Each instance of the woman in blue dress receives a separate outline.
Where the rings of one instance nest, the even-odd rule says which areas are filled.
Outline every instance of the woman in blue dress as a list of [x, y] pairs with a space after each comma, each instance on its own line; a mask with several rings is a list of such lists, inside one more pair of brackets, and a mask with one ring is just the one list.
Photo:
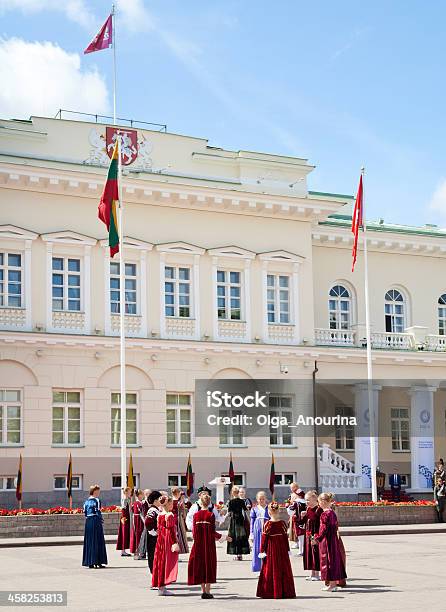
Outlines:
[[85, 526], [82, 565], [90, 568], [102, 568], [108, 563], [103, 528], [103, 520], [101, 512], [101, 504], [99, 499], [100, 489], [99, 485], [92, 485], [89, 490], [90, 496], [85, 502], [83, 508], [86, 519]]
[[257, 504], [252, 507], [250, 515], [251, 523], [251, 533], [250, 538], [253, 544], [252, 571], [255, 572], [260, 572], [262, 565], [262, 561], [259, 557], [263, 529], [265, 524], [270, 518], [268, 510], [268, 504], [265, 493], [264, 491], [259, 491], [256, 496]]

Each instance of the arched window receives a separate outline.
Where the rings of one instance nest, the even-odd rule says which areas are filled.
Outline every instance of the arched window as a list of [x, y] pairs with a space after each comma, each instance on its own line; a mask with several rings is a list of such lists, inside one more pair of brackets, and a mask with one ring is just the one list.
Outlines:
[[395, 289], [389, 289], [385, 295], [385, 331], [393, 333], [403, 333], [406, 326], [405, 300], [401, 292]]
[[335, 285], [330, 289], [329, 296], [329, 323], [330, 329], [345, 330], [351, 329], [352, 317], [351, 318], [352, 306], [352, 300], [351, 295], [348, 289], [341, 285]]
[[439, 335], [446, 335], [446, 294], [442, 294], [438, 300], [438, 331]]

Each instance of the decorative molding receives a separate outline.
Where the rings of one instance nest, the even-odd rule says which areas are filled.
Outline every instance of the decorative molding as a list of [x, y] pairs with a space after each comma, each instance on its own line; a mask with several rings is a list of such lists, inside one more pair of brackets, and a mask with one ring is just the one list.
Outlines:
[[305, 261], [305, 257], [282, 250], [274, 251], [260, 253], [256, 257], [261, 261], [275, 262], [286, 263], [302, 263]]
[[246, 259], [251, 260], [256, 257], [256, 253], [242, 248], [237, 246], [226, 246], [210, 249], [208, 251], [209, 255], [219, 258], [224, 258], [228, 257], [231, 258]]
[[97, 239], [74, 232], [70, 230], [62, 230], [64, 231], [53, 232], [49, 233], [41, 234], [41, 237], [44, 242], [48, 242], [56, 244], [64, 244], [86, 246], [93, 246], [97, 244]]
[[28, 230], [12, 225], [0, 225], [0, 240], [5, 239], [24, 241], [32, 241], [36, 239], [39, 235], [38, 233]]
[[189, 244], [184, 242], [173, 242], [169, 243], [165, 243], [156, 245], [156, 250], [163, 253], [175, 253], [195, 255], [201, 255], [205, 253], [205, 249], [196, 245]]

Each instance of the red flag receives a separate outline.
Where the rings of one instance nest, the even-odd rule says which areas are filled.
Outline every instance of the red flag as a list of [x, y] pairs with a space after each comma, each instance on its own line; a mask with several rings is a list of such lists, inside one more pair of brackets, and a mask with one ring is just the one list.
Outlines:
[[21, 502], [22, 498], [22, 455], [20, 454], [19, 466], [17, 475], [16, 490], [16, 497], [17, 501]]
[[354, 235], [354, 239], [352, 251], [352, 272], [354, 271], [357, 255], [358, 239], [359, 229], [363, 224], [363, 179], [361, 174], [353, 213], [352, 218], [352, 225], [351, 230]]
[[270, 471], [270, 477], [269, 488], [273, 499], [274, 499], [275, 479], [275, 465], [274, 454], [272, 454], [271, 466]]
[[194, 491], [194, 475], [192, 469], [191, 457], [189, 453], [187, 466], [186, 471], [186, 486], [187, 490], [186, 493], [188, 497], [190, 497]]
[[83, 52], [86, 54], [98, 51], [109, 48], [112, 44], [113, 40], [112, 14], [110, 14], [106, 21], [98, 33]]

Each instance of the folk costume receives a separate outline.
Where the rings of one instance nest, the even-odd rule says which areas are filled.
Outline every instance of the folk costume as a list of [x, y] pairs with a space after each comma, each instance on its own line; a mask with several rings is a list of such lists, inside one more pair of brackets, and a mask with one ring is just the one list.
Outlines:
[[119, 526], [118, 536], [116, 548], [124, 553], [130, 546], [130, 530], [131, 526], [130, 519], [130, 499], [126, 498], [121, 509], [121, 516]]
[[[192, 530], [193, 526], [193, 522], [194, 516], [198, 511], [202, 510], [201, 503], [198, 501], [193, 503], [190, 507], [186, 517], [186, 523], [187, 529]], [[214, 516], [216, 524], [221, 525], [225, 521], [225, 517], [221, 515], [212, 503], [207, 509], [212, 512]]]
[[265, 525], [262, 537], [260, 557], [264, 558], [259, 578], [257, 590], [257, 597], [269, 599], [273, 599], [292, 598], [296, 597], [294, 582], [289, 553], [289, 542], [287, 532], [287, 524], [283, 521], [273, 521], [269, 520]]
[[253, 572], [259, 572], [261, 569], [262, 561], [258, 556], [260, 552], [262, 535], [265, 524], [270, 518], [267, 506], [263, 507], [258, 504], [251, 509], [250, 518], [250, 531], [253, 538], [252, 562], [251, 567]]
[[101, 507], [100, 500], [94, 496], [90, 496], [85, 502], [83, 506], [84, 513], [86, 518], [85, 525], [83, 549], [83, 558], [82, 565], [88, 567], [99, 567], [108, 563], [103, 528], [103, 520], [101, 512]]
[[156, 587], [160, 588], [177, 581], [178, 571], [178, 552], [172, 552], [172, 546], [177, 543], [177, 531], [176, 518], [172, 512], [159, 514], [157, 522], [157, 528], [158, 534], [154, 557], [152, 577], [152, 587]]
[[315, 538], [319, 545], [319, 550], [321, 579], [325, 581], [342, 581], [346, 579], [345, 563], [343, 558], [341, 546], [339, 540], [337, 515], [332, 509], [322, 511], [320, 518], [320, 524], [319, 531]]
[[185, 554], [189, 552], [189, 548], [187, 539], [186, 516], [186, 510], [185, 505], [183, 499], [173, 500], [173, 513], [176, 517], [177, 521], [176, 523], [177, 527], [177, 539], [179, 546], [179, 554]]
[[304, 528], [305, 534], [304, 544], [303, 565], [305, 570], [309, 570], [317, 572], [320, 571], [319, 546], [315, 544], [312, 544], [311, 538], [319, 533], [320, 523], [320, 517], [323, 512], [322, 508], [319, 506], [313, 507], [315, 508], [307, 507], [307, 508], [305, 517], [300, 521], [300, 526]]
[[304, 552], [304, 548], [305, 530], [300, 527], [300, 514], [306, 510], [306, 500], [298, 496], [287, 508], [287, 512], [291, 519], [290, 522], [289, 534], [290, 540], [296, 543], [300, 556], [303, 556]]
[[228, 512], [230, 519], [228, 533], [232, 540], [227, 542], [227, 554], [230, 554], [239, 556], [250, 553], [249, 536], [249, 522], [246, 510], [245, 500], [238, 498], [232, 498], [228, 504]]
[[148, 565], [151, 573], [153, 573], [154, 556], [156, 547], [158, 534], [157, 530], [158, 522], [158, 517], [161, 511], [159, 508], [152, 504], [149, 508], [145, 518], [145, 525], [147, 537], [147, 553]]
[[141, 503], [140, 517], [143, 522], [143, 529], [140, 536], [138, 548], [137, 552], [137, 556], [141, 559], [145, 559], [147, 555], [147, 530], [145, 526], [145, 518], [149, 509], [150, 505], [147, 499], [144, 499]]
[[188, 585], [193, 585], [211, 583], [216, 583], [217, 564], [216, 541], [221, 539], [222, 535], [216, 531], [216, 522], [214, 513], [206, 509], [201, 509], [194, 514], [193, 519], [192, 532], [194, 541], [191, 552], [188, 565]]
[[130, 552], [135, 554], [137, 556], [138, 552], [138, 548], [141, 536], [143, 530], [144, 524], [141, 518], [141, 511], [142, 503], [139, 499], [133, 502], [131, 507], [132, 511], [132, 526], [130, 534]]

